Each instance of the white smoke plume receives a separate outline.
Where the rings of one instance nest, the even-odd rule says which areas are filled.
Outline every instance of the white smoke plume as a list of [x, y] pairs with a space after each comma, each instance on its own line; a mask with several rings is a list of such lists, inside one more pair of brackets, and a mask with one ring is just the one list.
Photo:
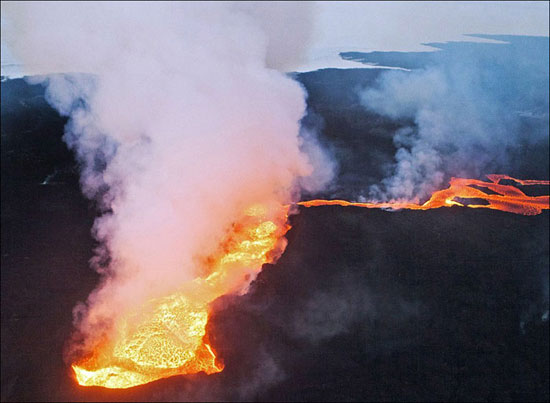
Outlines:
[[[104, 211], [94, 224], [94, 234], [101, 246], [96, 261], [103, 278], [102, 283], [90, 297], [80, 325], [83, 331], [148, 298], [167, 293], [198, 274], [195, 259], [215, 249], [228, 227], [245, 208], [253, 203], [286, 204], [298, 197], [299, 184], [309, 190], [320, 188], [331, 179], [331, 165], [323, 166], [322, 152], [316, 144], [300, 137], [300, 121], [305, 111], [305, 94], [300, 85], [275, 68], [288, 68], [298, 62], [302, 48], [307, 43], [312, 11], [310, 5], [213, 2], [199, 3], [188, 2], [10, 3], [2, 2], [2, 34], [15, 56], [33, 72], [64, 73], [31, 78], [47, 85], [47, 100], [63, 114], [70, 117], [64, 139], [75, 152], [81, 167], [81, 185], [86, 196], [97, 199]], [[304, 22], [299, 27], [285, 20], [290, 16]]]

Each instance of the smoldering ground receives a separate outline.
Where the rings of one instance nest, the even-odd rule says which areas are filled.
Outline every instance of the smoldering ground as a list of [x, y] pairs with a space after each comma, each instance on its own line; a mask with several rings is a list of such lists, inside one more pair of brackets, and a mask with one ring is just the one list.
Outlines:
[[[40, 103], [45, 121], [29, 111], [42, 98], [33, 93], [22, 103], [14, 100], [13, 110], [25, 111], [27, 119], [16, 127], [31, 134], [23, 139], [3, 121], [2, 132], [14, 142], [2, 147], [2, 400], [37, 400], [515, 400], [548, 400], [548, 321], [542, 319], [548, 308], [547, 288], [541, 287], [540, 279], [548, 278], [548, 214], [530, 218], [503, 213], [452, 208], [426, 212], [389, 212], [336, 208], [303, 209], [292, 221], [288, 249], [277, 264], [266, 266], [246, 296], [225, 298], [216, 302], [210, 324], [212, 342], [227, 366], [221, 374], [169, 378], [124, 392], [77, 387], [61, 357], [61, 347], [71, 333], [71, 308], [97, 285], [98, 277], [86, 267], [93, 244], [88, 232], [94, 217], [74, 184], [59, 187], [38, 185], [51, 171], [53, 154], [45, 151], [36, 131], [53, 134], [59, 147], [63, 119]], [[351, 73], [331, 71], [300, 76], [322, 90], [313, 95], [309, 106], [320, 105], [328, 139], [349, 136], [331, 122], [331, 99], [320, 98], [335, 82], [318, 78], [331, 74], [347, 80]], [[378, 115], [376, 130], [391, 143], [394, 132], [384, 130], [399, 124]], [[357, 138], [354, 161], [365, 159], [364, 149], [376, 148], [370, 137]], [[341, 127], [353, 126], [362, 116], [352, 119], [347, 114]], [[23, 145], [33, 143], [15, 156], [9, 151]], [[363, 176], [365, 171], [346, 171], [353, 179]], [[375, 73], [354, 72], [365, 80]], [[352, 146], [348, 145], [343, 155], [354, 155]], [[3, 90], [2, 111], [7, 107]], [[373, 181], [382, 179], [370, 173]], [[20, 231], [26, 225], [33, 231]]]
[[[25, 215], [35, 231], [19, 235], [18, 243], [50, 251], [44, 254], [4, 248], [11, 256], [2, 258], [4, 271], [14, 267], [29, 252], [32, 258], [24, 266], [41, 279], [40, 284], [31, 282], [26, 293], [18, 282], [27, 280], [24, 274], [3, 274], [3, 398], [8, 401], [65, 400], [201, 401], [206, 400], [454, 400], [544, 400], [547, 389], [548, 322], [541, 319], [548, 306], [538, 275], [548, 272], [548, 212], [532, 218], [498, 212], [453, 208], [422, 212], [405, 211], [397, 213], [361, 209], [333, 207], [306, 209], [292, 219], [288, 250], [275, 265], [266, 265], [246, 296], [224, 298], [216, 302], [209, 326], [212, 342], [226, 366], [222, 373], [209, 376], [202, 374], [164, 379], [150, 384], [122, 391], [79, 387], [71, 377], [70, 369], [62, 365], [61, 348], [71, 330], [70, 307], [96, 285], [97, 277], [85, 266], [91, 241], [87, 232], [92, 219], [81, 220], [87, 204], [79, 204], [66, 197], [63, 207]], [[73, 252], [69, 255], [58, 239], [80, 227], [70, 240]], [[41, 301], [40, 317], [32, 318], [32, 305]], [[44, 194], [38, 200], [47, 201], [51, 196]], [[74, 186], [73, 197], [79, 196]]]
[[[95, 213], [80, 193], [73, 158], [61, 140], [64, 120], [44, 102], [42, 87], [25, 84], [21, 79], [2, 82], [2, 128], [5, 142], [2, 147], [2, 399], [7, 401], [66, 400], [279, 400], [548, 400], [548, 321], [542, 320], [549, 306], [544, 280], [548, 278], [548, 213], [529, 218], [505, 213], [455, 208], [421, 212], [389, 212], [333, 207], [304, 209], [292, 219], [288, 250], [275, 265], [266, 265], [247, 296], [225, 298], [217, 302], [209, 325], [214, 344], [227, 367], [222, 373], [209, 376], [203, 374], [165, 379], [143, 386], [122, 391], [78, 387], [62, 357], [62, 349], [72, 331], [71, 308], [97, 285], [98, 276], [87, 266], [94, 244], [89, 232]], [[328, 104], [323, 111], [328, 137], [345, 139], [350, 133], [334, 129]], [[333, 80], [320, 80], [321, 72], [300, 77], [317, 83], [317, 91], [332, 87]], [[52, 185], [39, 185], [57, 169]], [[318, 96], [310, 96], [310, 107], [322, 104]], [[352, 84], [349, 71], [339, 73]]]

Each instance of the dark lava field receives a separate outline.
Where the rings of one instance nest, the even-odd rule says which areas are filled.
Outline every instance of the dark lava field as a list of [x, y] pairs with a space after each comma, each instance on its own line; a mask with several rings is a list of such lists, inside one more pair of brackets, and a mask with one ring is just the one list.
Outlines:
[[[549, 401], [549, 338], [548, 305], [549, 258], [549, 212], [527, 217], [498, 211], [454, 207], [425, 211], [388, 211], [338, 207], [301, 208], [292, 216], [286, 251], [275, 265], [265, 265], [246, 296], [224, 296], [215, 302], [209, 328], [212, 343], [226, 367], [220, 374], [173, 377], [126, 390], [78, 387], [62, 353], [72, 331], [72, 308], [95, 288], [100, 278], [89, 266], [95, 244], [90, 232], [97, 209], [80, 193], [76, 161], [61, 139], [66, 121], [44, 101], [44, 88], [16, 79], [1, 82], [1, 401], [136, 401], [239, 400], [278, 401]], [[308, 91], [309, 112], [303, 123], [319, 129], [321, 143], [331, 150], [340, 166], [334, 186], [319, 197], [345, 197], [384, 178], [383, 164], [390, 162], [395, 152], [391, 134], [403, 123], [364, 110], [354, 97], [355, 89], [369, 85], [380, 73], [381, 69], [326, 70], [295, 75]], [[548, 146], [531, 149], [516, 174], [538, 174], [540, 179], [548, 179]]]

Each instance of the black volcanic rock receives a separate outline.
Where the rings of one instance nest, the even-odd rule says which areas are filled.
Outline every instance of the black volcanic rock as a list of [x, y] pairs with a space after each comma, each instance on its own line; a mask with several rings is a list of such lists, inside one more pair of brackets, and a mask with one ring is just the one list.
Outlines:
[[[250, 293], [214, 316], [212, 326], [220, 335], [218, 348], [225, 353], [228, 377], [233, 364], [243, 366], [242, 357], [251, 351], [268, 350], [276, 359], [287, 379], [270, 390], [267, 395], [257, 394], [259, 400], [396, 400], [400, 401], [467, 400], [545, 400], [548, 388], [548, 321], [540, 319], [549, 306], [545, 286], [548, 281], [548, 213], [535, 217], [524, 217], [501, 212], [476, 210], [455, 207], [423, 212], [415, 211], [387, 212], [357, 208], [322, 207], [302, 210], [294, 219], [287, 250], [276, 265], [264, 267]], [[258, 328], [263, 337], [247, 337], [243, 329]]]
[[[227, 296], [216, 300], [209, 326], [211, 341], [226, 365], [224, 372], [209, 376], [202, 374], [165, 379], [125, 391], [78, 387], [72, 378], [70, 368], [63, 361], [63, 347], [72, 332], [72, 309], [78, 301], [84, 301], [99, 279], [87, 265], [95, 244], [89, 233], [96, 212], [80, 193], [73, 157], [62, 142], [64, 120], [45, 103], [41, 87], [27, 85], [23, 80], [2, 81], [1, 328], [1, 401], [224, 400], [331, 400], [350, 401], [461, 400], [549, 401], [549, 328], [548, 323], [549, 213], [528, 217], [501, 212], [453, 207], [427, 211], [386, 211], [336, 207], [300, 208], [300, 213], [292, 217], [287, 250], [276, 264], [266, 265], [245, 297]], [[357, 179], [357, 187], [381, 179], [372, 159], [379, 149], [381, 161], [392, 156], [391, 133], [400, 124], [379, 116], [365, 116], [349, 94], [356, 85], [363, 86], [379, 74], [371, 70], [338, 71], [326, 70], [299, 75], [308, 92], [310, 110], [325, 120], [324, 139], [335, 147], [339, 156], [354, 156], [342, 164], [341, 173]], [[355, 137], [364, 130], [377, 135]], [[50, 174], [55, 178], [41, 185]]]

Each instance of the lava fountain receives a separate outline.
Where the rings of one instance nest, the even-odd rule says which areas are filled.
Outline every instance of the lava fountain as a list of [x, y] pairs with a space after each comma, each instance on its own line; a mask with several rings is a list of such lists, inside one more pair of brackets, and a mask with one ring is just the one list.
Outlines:
[[[243, 293], [261, 269], [263, 264], [273, 262], [282, 254], [286, 246], [285, 234], [291, 228], [287, 221], [290, 205], [270, 207], [260, 204], [249, 207], [232, 227], [216, 254], [204, 259], [205, 275], [183, 285], [177, 293], [149, 301], [146, 305], [127, 314], [115, 324], [112, 335], [98, 343], [92, 353], [76, 362], [72, 366], [79, 384], [85, 386], [100, 386], [108, 388], [128, 388], [170, 376], [202, 372], [213, 374], [223, 370], [223, 365], [210, 345], [206, 327], [209, 315], [209, 304], [218, 297], [230, 293]], [[429, 200], [422, 204], [399, 202], [377, 203], [362, 203], [339, 200], [317, 200], [303, 201], [296, 204], [306, 207], [337, 205], [371, 208], [425, 210], [457, 205], [472, 208], [486, 208], [526, 215], [535, 215], [550, 207], [549, 196], [529, 196], [513, 185], [501, 184], [501, 180], [509, 180], [523, 186], [536, 185], [549, 185], [550, 181], [520, 180], [504, 175], [487, 175], [489, 182], [471, 179], [452, 178], [447, 189], [434, 192]], [[483, 200], [487, 204], [464, 204], [457, 200]]]

